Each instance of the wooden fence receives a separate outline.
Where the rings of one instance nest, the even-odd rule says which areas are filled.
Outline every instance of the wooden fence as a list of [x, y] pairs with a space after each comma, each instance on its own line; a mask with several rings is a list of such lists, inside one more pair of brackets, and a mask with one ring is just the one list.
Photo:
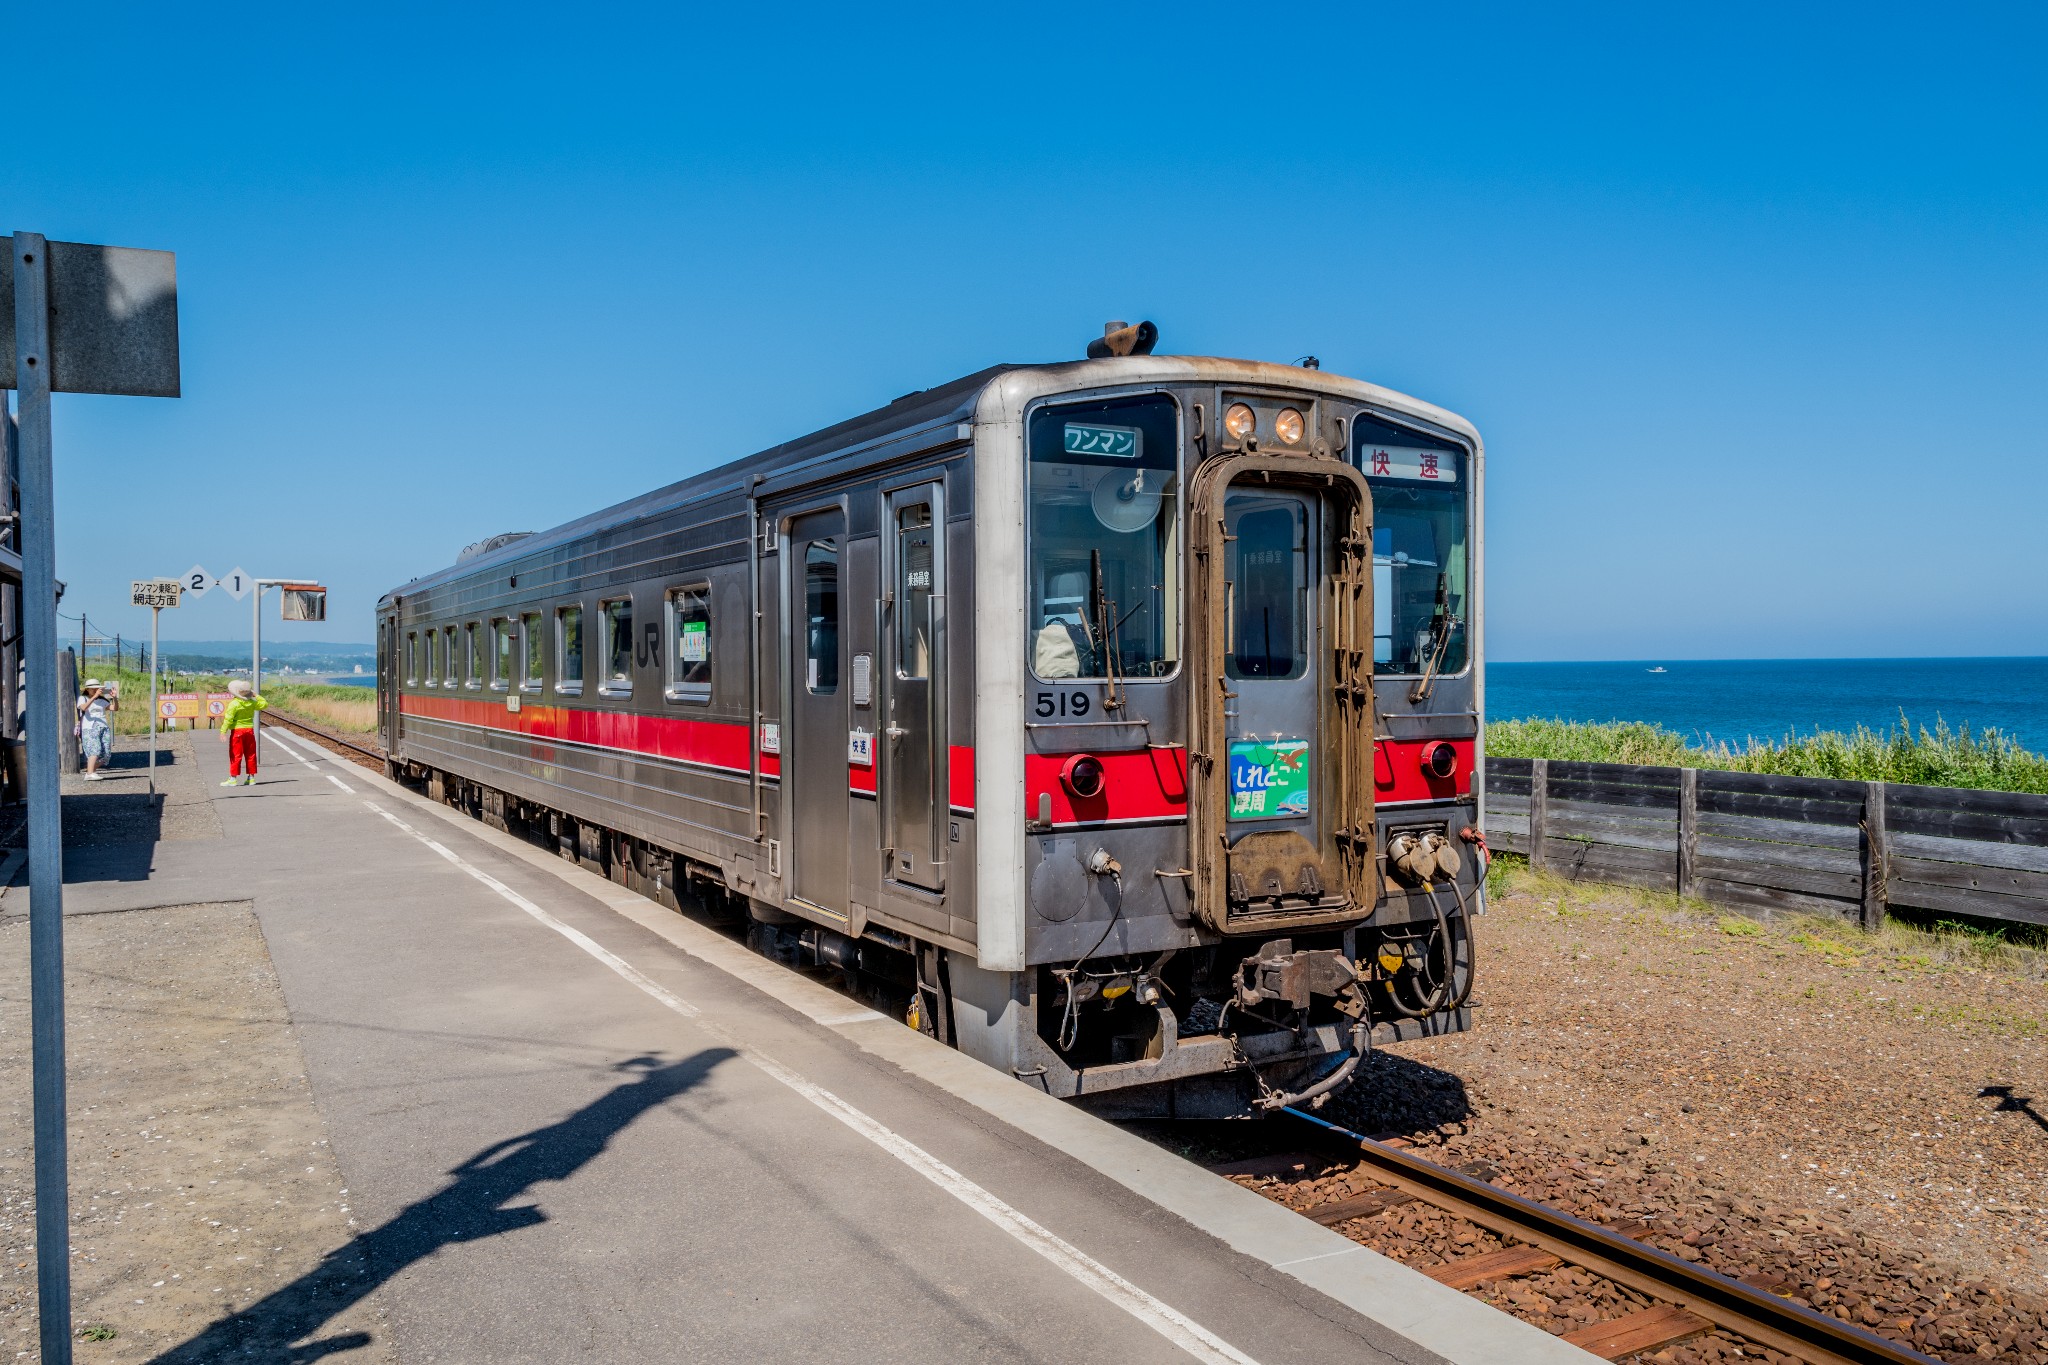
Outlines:
[[1535, 865], [1567, 877], [1648, 886], [1731, 906], [1816, 910], [1843, 915], [1875, 928], [1893, 907], [2001, 921], [2048, 924], [2048, 796], [1693, 769], [1490, 757], [1486, 762], [1486, 830], [1493, 848], [1524, 854]]

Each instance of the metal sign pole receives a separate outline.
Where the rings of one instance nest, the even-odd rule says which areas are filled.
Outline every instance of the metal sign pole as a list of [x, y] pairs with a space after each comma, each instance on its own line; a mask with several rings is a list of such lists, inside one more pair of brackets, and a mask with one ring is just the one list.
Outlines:
[[[255, 584], [252, 595], [253, 607], [252, 627], [253, 643], [252, 674], [251, 679], [252, 693], [260, 695], [260, 672], [261, 604], [264, 588], [263, 580], [258, 579]], [[260, 712], [252, 713], [252, 762], [260, 768], [261, 729]], [[230, 734], [229, 743], [232, 748], [232, 738]]]
[[69, 1263], [67, 1109], [64, 1049], [61, 829], [57, 727], [71, 718], [59, 714], [55, 604], [53, 468], [47, 248], [42, 235], [17, 232], [12, 240], [20, 465], [22, 492], [23, 623], [26, 669], [28, 839], [31, 899], [30, 929], [35, 1213], [42, 1365], [70, 1365], [72, 1329]]
[[151, 656], [149, 661], [151, 685], [150, 713], [149, 791], [153, 797], [156, 793], [155, 774], [157, 751], [158, 701], [158, 683], [156, 660], [159, 636], [160, 607], [152, 606]]

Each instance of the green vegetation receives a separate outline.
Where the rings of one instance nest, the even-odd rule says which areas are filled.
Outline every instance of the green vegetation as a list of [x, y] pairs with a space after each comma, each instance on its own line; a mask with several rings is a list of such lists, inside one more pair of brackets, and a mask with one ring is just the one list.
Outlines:
[[[267, 703], [338, 731], [369, 733], [375, 730], [375, 697], [373, 689], [337, 684], [277, 682], [266, 680], [261, 691]], [[149, 730], [150, 675], [128, 668], [115, 669], [107, 661], [96, 661], [89, 676], [119, 683], [121, 705], [115, 713], [115, 733], [144, 735]], [[224, 675], [176, 674], [159, 681], [160, 692], [224, 692], [228, 681]]]
[[2030, 752], [1997, 730], [1952, 729], [1944, 722], [1915, 730], [1902, 714], [1897, 726], [1884, 734], [1860, 727], [1848, 735], [1826, 731], [1803, 737], [1789, 734], [1781, 743], [1750, 742], [1742, 747], [1710, 741], [1695, 746], [1673, 731], [1642, 722], [1587, 723], [1534, 719], [1490, 722], [1485, 745], [1492, 756], [1703, 768], [1814, 777], [2048, 794], [2048, 756]]

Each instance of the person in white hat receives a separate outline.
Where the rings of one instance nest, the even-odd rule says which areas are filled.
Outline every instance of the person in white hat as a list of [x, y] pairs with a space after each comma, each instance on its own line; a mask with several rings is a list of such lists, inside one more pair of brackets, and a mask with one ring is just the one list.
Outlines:
[[221, 786], [252, 785], [257, 769], [257, 748], [256, 735], [257, 713], [268, 706], [266, 700], [255, 693], [251, 683], [243, 679], [233, 679], [227, 685], [232, 698], [224, 708], [221, 720], [221, 737], [229, 746], [230, 775]]
[[77, 704], [76, 733], [80, 741], [81, 753], [86, 765], [85, 780], [92, 781], [104, 780], [98, 769], [100, 763], [111, 760], [112, 742], [111, 713], [118, 708], [117, 690], [98, 679], [87, 679]]

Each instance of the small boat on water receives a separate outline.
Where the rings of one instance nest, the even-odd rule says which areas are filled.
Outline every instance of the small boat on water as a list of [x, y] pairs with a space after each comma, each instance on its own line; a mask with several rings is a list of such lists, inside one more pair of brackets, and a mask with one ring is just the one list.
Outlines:
[[1662, 666], [1656, 666], [1648, 669], [1646, 671], [1653, 674], [1662, 674], [1667, 672], [1668, 670]]

